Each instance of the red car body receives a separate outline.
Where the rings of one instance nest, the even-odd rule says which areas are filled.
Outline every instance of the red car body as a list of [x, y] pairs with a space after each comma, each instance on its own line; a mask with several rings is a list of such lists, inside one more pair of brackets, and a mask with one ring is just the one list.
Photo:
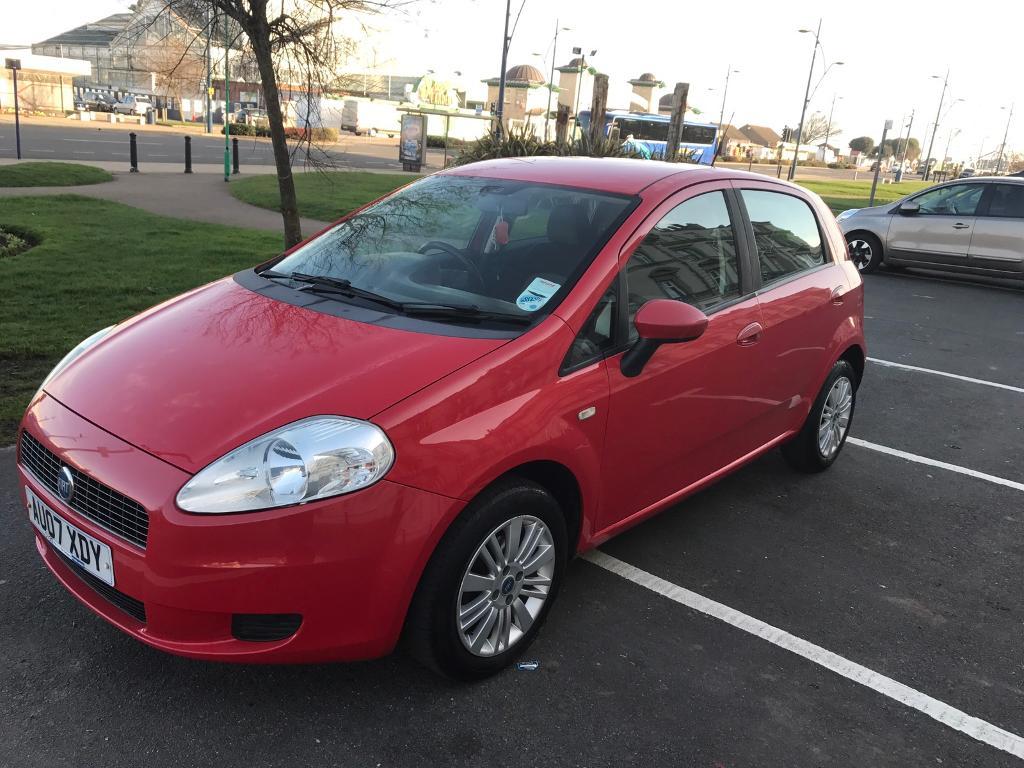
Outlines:
[[[743, 173], [649, 162], [548, 159], [496, 161], [444, 172], [563, 185], [635, 196], [638, 201], [561, 303], [531, 329], [511, 339], [464, 338], [388, 328], [321, 314], [267, 297], [227, 278], [180, 296], [125, 322], [51, 380], [31, 403], [20, 428], [62, 463], [139, 503], [150, 517], [145, 549], [113, 534], [66, 504], [19, 460], [20, 482], [68, 521], [111, 547], [117, 574], [116, 590], [145, 605], [144, 623], [81, 580], [37, 533], [37, 547], [47, 566], [74, 595], [107, 621], [156, 648], [195, 658], [253, 662], [299, 662], [364, 659], [393, 650], [422, 571], [445, 531], [470, 501], [496, 479], [515, 471], [546, 485], [566, 510], [577, 553], [587, 550], [735, 469], [797, 433], [834, 362], [844, 357], [861, 371], [865, 354], [861, 281], [832, 215], [817, 197], [801, 188]], [[816, 213], [829, 257], [823, 266], [737, 301], [709, 316], [705, 333], [693, 341], [660, 347], [638, 377], [621, 373], [622, 350], [562, 376], [559, 368], [575, 336], [653, 223], [680, 201], [705, 190], [741, 188], [782, 191], [806, 201]], [[195, 473], [235, 447], [280, 426], [314, 415], [335, 413], [370, 421], [384, 431], [395, 448], [395, 463], [386, 477], [365, 490], [310, 503], [242, 514], [195, 515], [176, 507], [176, 494]], [[300, 628], [284, 639], [258, 643], [233, 636], [232, 617], [243, 613], [300, 615]]]

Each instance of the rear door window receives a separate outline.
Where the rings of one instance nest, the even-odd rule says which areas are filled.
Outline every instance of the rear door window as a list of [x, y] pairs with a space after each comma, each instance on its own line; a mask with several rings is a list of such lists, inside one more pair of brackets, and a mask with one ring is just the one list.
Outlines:
[[987, 215], [991, 217], [1024, 218], [1024, 184], [992, 184]]
[[761, 190], [741, 190], [741, 195], [752, 225], [762, 283], [766, 284], [813, 269], [824, 264], [826, 256], [817, 219], [808, 203], [793, 195]]

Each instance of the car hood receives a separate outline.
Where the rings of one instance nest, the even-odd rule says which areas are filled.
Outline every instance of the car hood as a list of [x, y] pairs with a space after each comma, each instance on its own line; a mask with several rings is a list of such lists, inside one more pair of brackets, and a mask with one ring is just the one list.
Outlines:
[[334, 414], [366, 419], [502, 345], [506, 339], [462, 338], [394, 329], [325, 314], [253, 293], [228, 278], [162, 304], [124, 323], [47, 383], [44, 391], [64, 405], [114, 435], [186, 471], [195, 472], [241, 444], [287, 423], [313, 415]]

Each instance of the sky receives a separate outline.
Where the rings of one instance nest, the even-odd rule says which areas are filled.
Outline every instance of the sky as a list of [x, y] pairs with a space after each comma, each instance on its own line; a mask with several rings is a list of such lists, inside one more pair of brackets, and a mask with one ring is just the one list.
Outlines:
[[[879, 140], [885, 119], [894, 120], [893, 134], [915, 112], [912, 135], [922, 141], [935, 118], [946, 70], [950, 79], [933, 155], [940, 155], [949, 140], [950, 155], [960, 161], [999, 149], [1012, 103], [1017, 103], [1007, 142], [1008, 151], [1024, 151], [1024, 68], [1021, 64], [1020, 33], [1024, 26], [1024, 3], [1019, 0], [972, 0], [968, 10], [947, 0], [919, 0], [897, 3], [887, 0], [792, 0], [782, 5], [750, 0], [732, 0], [723, 4], [657, 0], [637, 4], [577, 0], [512, 0], [513, 18], [524, 3], [510, 48], [509, 64], [531, 63], [548, 72], [555, 22], [572, 29], [560, 33], [556, 65], [566, 64], [573, 46], [597, 50], [592, 65], [611, 76], [613, 95], [626, 89], [625, 81], [650, 70], [670, 88], [676, 81], [690, 82], [690, 102], [717, 123], [727, 69], [733, 69], [725, 109], [725, 122], [767, 125], [777, 129], [798, 123], [815, 36], [797, 31], [823, 25], [812, 85], [818, 84], [808, 110], [828, 113], [836, 96], [833, 124], [843, 130], [832, 142], [843, 147], [855, 136], [870, 135]], [[414, 0], [373, 21], [372, 44], [382, 62], [396, 74], [461, 71], [470, 82], [498, 75], [505, 4], [502, 0]], [[32, 42], [126, 8], [129, 0], [43, 0], [47, 13], [39, 13], [40, 4], [0, 0], [0, 43]], [[825, 64], [843, 61], [822, 78]]]

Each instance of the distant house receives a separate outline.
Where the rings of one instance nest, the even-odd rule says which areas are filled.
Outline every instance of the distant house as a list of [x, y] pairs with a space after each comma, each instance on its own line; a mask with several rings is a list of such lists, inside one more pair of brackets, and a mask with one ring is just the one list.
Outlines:
[[767, 127], [747, 124], [739, 127], [728, 125], [723, 125], [720, 135], [720, 141], [722, 148], [722, 157], [739, 161], [744, 161], [751, 158], [755, 160], [772, 160], [776, 158], [776, 149], [782, 138], [773, 130]]

